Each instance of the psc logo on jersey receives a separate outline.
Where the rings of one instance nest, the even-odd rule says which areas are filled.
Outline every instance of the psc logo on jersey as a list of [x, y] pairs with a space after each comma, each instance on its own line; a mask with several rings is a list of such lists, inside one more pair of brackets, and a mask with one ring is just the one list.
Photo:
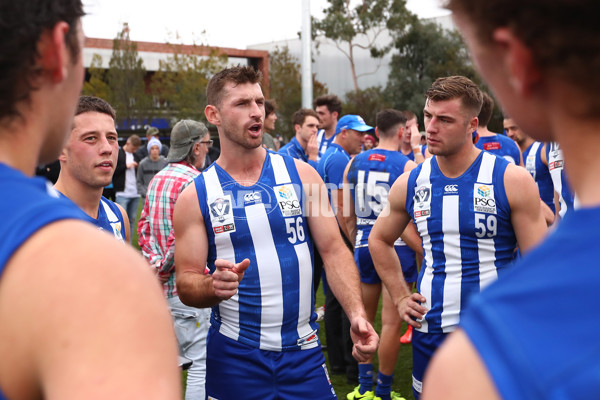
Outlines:
[[276, 200], [279, 207], [284, 217], [298, 216], [302, 214], [301, 206], [294, 189], [293, 185], [289, 184], [282, 185], [273, 187], [274, 192], [276, 196]]
[[232, 209], [231, 195], [224, 195], [224, 196], [216, 199], [209, 205], [211, 221], [214, 233], [216, 234], [228, 232], [235, 232], [235, 227]]
[[414, 217], [415, 219], [429, 216], [431, 213], [431, 209], [430, 205], [431, 201], [431, 184], [427, 184], [415, 188], [414, 205]]
[[494, 193], [493, 185], [476, 183], [474, 185], [473, 200], [474, 198], [474, 212], [481, 212], [491, 214], [496, 214], [497, 210]]
[[114, 235], [119, 241], [124, 242], [124, 240], [122, 232], [122, 227], [120, 222], [116, 222], [116, 223], [111, 222], [110, 224], [113, 230], [113, 233]]

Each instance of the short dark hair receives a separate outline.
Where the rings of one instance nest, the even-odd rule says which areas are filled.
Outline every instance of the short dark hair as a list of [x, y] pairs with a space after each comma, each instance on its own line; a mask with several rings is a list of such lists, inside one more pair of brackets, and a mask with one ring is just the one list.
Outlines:
[[335, 95], [332, 94], [328, 95], [321, 96], [314, 100], [314, 104], [313, 105], [315, 108], [319, 106], [326, 106], [330, 113], [337, 112], [339, 117], [341, 117], [342, 111], [342, 103], [340, 99]]
[[377, 113], [376, 120], [376, 124], [379, 135], [383, 138], [388, 138], [393, 136], [397, 132], [397, 128], [400, 124], [403, 128], [407, 121], [406, 113], [393, 109], [384, 109]]
[[445, 0], [446, 6], [456, 15], [464, 15], [474, 27], [478, 38], [484, 45], [491, 42], [494, 30], [503, 27], [509, 28], [527, 47], [532, 53], [532, 57], [539, 68], [577, 87], [582, 93], [587, 94], [592, 107], [600, 107], [600, 99], [597, 94], [600, 89], [600, 56], [600, 40], [598, 40], [598, 19], [599, 3], [595, 0], [485, 0]]
[[18, 104], [22, 102], [29, 102], [31, 92], [38, 89], [34, 84], [34, 79], [42, 73], [37, 64], [39, 55], [38, 50], [38, 43], [43, 33], [52, 29], [58, 22], [65, 21], [70, 27], [65, 37], [65, 42], [74, 60], [79, 56], [81, 49], [78, 42], [78, 22], [84, 14], [81, 0], [16, 0], [0, 2], [0, 72], [0, 119], [19, 116]]
[[480, 112], [483, 100], [481, 92], [478, 86], [469, 79], [463, 76], [450, 76], [448, 77], [438, 78], [426, 92], [426, 97], [428, 100], [441, 101], [451, 100], [456, 98], [460, 99], [463, 106], [469, 114], [470, 117], [476, 117]]
[[262, 82], [262, 73], [249, 66], [242, 66], [238, 65], [233, 67], [224, 69], [213, 76], [208, 83], [206, 91], [207, 95], [207, 104], [212, 105], [218, 108], [220, 106], [223, 99], [223, 93], [225, 85], [230, 82], [236, 85], [248, 83], [254, 84]]
[[132, 146], [137, 147], [141, 146], [141, 140], [139, 136], [135, 134], [132, 134], [127, 140]]
[[265, 118], [272, 113], [276, 111], [277, 107], [277, 102], [276, 104], [275, 100], [269, 99], [267, 100], [265, 100]]
[[484, 92], [482, 92], [483, 101], [482, 106], [480, 112], [478, 116], [479, 126], [483, 127], [487, 127], [493, 113], [494, 105], [494, 101], [490, 95]]
[[295, 125], [302, 125], [304, 122], [307, 116], [311, 116], [316, 118], [319, 122], [320, 120], [315, 110], [311, 109], [303, 108], [294, 113], [292, 117], [292, 124]]
[[98, 97], [92, 96], [80, 96], [75, 114], [76, 116], [83, 113], [88, 112], [97, 112], [105, 114], [111, 116], [113, 120], [116, 120], [116, 113], [113, 107], [109, 103], [102, 99]]

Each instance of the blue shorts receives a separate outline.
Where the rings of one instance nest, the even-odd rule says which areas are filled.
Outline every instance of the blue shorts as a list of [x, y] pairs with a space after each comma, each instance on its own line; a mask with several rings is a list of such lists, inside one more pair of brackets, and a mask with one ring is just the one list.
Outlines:
[[[354, 257], [359, 270], [361, 282], [369, 284], [376, 284], [382, 282], [376, 271], [368, 248], [366, 247], [355, 248]], [[417, 280], [418, 273], [415, 252], [407, 246], [394, 246], [395, 249], [401, 264], [404, 277], [407, 283], [411, 283]]]
[[209, 400], [246, 399], [266, 400], [273, 399], [293, 400], [317, 399], [338, 400], [330, 381], [324, 358], [320, 346], [312, 349], [278, 352], [261, 350], [241, 343], [226, 337], [218, 332], [216, 328], [210, 327], [208, 335], [206, 369], [206, 391]]
[[420, 398], [422, 387], [423, 378], [428, 365], [434, 353], [440, 346], [444, 340], [448, 335], [448, 333], [426, 333], [420, 332], [415, 329], [414, 328], [412, 341], [413, 363], [412, 379], [413, 383], [413, 393], [416, 400]]

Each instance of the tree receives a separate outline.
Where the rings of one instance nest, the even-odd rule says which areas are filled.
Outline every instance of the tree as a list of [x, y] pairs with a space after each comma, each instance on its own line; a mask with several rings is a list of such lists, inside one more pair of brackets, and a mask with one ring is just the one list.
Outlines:
[[337, 48], [347, 57], [349, 62], [355, 91], [359, 90], [358, 78], [364, 75], [375, 73], [379, 67], [379, 64], [371, 71], [359, 74], [356, 69], [355, 54], [356, 49], [369, 50], [372, 58], [381, 59], [391, 50], [393, 43], [386, 34], [390, 29], [409, 25], [416, 21], [416, 17], [406, 9], [405, 0], [361, 0], [353, 9], [350, 0], [328, 0], [329, 7], [324, 9], [325, 17], [321, 20], [314, 20], [312, 24], [313, 30], [313, 36], [322, 35], [332, 40]]
[[102, 57], [98, 54], [94, 54], [88, 71], [90, 75], [89, 81], [85, 82], [83, 88], [82, 93], [85, 95], [89, 95], [99, 97], [103, 99], [109, 99], [111, 96], [109, 92], [111, 90], [106, 82], [106, 70], [102, 66]]
[[164, 61], [160, 61], [159, 71], [154, 74], [151, 85], [152, 91], [159, 100], [164, 112], [178, 120], [186, 118], [205, 122], [204, 107], [206, 103], [206, 87], [211, 76], [226, 67], [227, 56], [219, 54], [215, 49], [210, 49], [209, 57], [196, 55], [204, 45], [198, 46], [194, 45], [194, 50], [183, 52], [181, 45], [171, 45], [173, 54]]
[[113, 41], [113, 52], [109, 64], [109, 69], [107, 73], [107, 78], [109, 89], [109, 101], [117, 111], [119, 116], [119, 120], [125, 119], [131, 123], [135, 120], [139, 126], [145, 119], [149, 124], [153, 115], [152, 98], [150, 94], [146, 93], [146, 85], [145, 83], [146, 71], [143, 65], [143, 60], [138, 55], [136, 43], [130, 40], [129, 29], [128, 24], [124, 22], [122, 30]]
[[384, 90], [378, 86], [376, 87], [372, 87], [362, 90], [346, 92], [345, 97], [345, 101], [343, 105], [343, 114], [351, 114], [360, 115], [368, 125], [375, 126], [377, 113], [383, 109], [391, 107], [390, 101], [386, 100]]
[[[277, 47], [269, 56], [270, 63], [269, 68], [270, 94], [271, 98], [277, 102], [278, 107], [277, 111], [278, 119], [276, 128], [276, 132], [289, 139], [295, 135], [291, 119], [294, 112], [301, 108], [302, 104], [301, 71], [301, 67], [296, 58], [290, 54], [289, 48], [286, 46], [282, 48]], [[316, 80], [313, 73], [313, 89], [314, 97], [318, 97], [327, 93], [327, 89], [324, 84]]]
[[422, 111], [424, 104], [424, 94], [436, 78], [445, 76], [456, 75], [466, 76], [481, 85], [481, 80], [473, 68], [466, 48], [460, 36], [457, 32], [445, 30], [435, 23], [417, 21], [407, 30], [400, 29], [393, 32], [395, 39], [394, 47], [399, 51], [392, 56], [391, 68], [385, 93], [387, 98], [395, 108], [402, 110], [410, 110], [422, 118]]

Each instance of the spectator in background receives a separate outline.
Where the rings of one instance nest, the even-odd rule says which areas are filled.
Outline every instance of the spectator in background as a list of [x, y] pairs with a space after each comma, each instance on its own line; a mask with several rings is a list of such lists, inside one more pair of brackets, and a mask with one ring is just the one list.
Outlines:
[[363, 151], [366, 151], [376, 147], [376, 139], [372, 135], [368, 134], [366, 135], [365, 136], [363, 146]]
[[[135, 154], [141, 144], [140, 138], [134, 134], [129, 137], [123, 147], [119, 149], [117, 163], [112, 180], [116, 197], [116, 203], [125, 209], [130, 223], [130, 232], [135, 232], [139, 199], [140, 195], [138, 194], [136, 171], [139, 163], [135, 159]], [[132, 241], [130, 236], [129, 241]]]
[[277, 151], [277, 149], [272, 133], [275, 129], [275, 123], [278, 118], [276, 113], [277, 105], [274, 100], [265, 100], [265, 117], [263, 126], [263, 130], [262, 143], [264, 147], [268, 149], [273, 151]]
[[[156, 139], [160, 141], [160, 132], [158, 128], [154, 127], [149, 127], [146, 132], [146, 144], [150, 142], [151, 139]], [[136, 161], [139, 162], [148, 156], [149, 152], [147, 146], [141, 146], [135, 153], [136, 157]], [[166, 158], [168, 154], [169, 148], [166, 144], [163, 144], [160, 151], [160, 155]]]
[[204, 124], [191, 120], [181, 120], [173, 128], [171, 134], [171, 147], [167, 158], [169, 165], [156, 174], [150, 183], [138, 226], [139, 242], [142, 253], [152, 267], [163, 287], [163, 291], [170, 307], [181, 355], [193, 361], [188, 371], [185, 398], [189, 400], [205, 399], [206, 354], [206, 341], [209, 323], [210, 309], [206, 308], [200, 309], [184, 305], [179, 298], [175, 283], [175, 266], [174, 262], [175, 240], [173, 228], [173, 211], [179, 195], [200, 172], [204, 165], [208, 149], [212, 143], [208, 130]]
[[148, 186], [153, 177], [169, 163], [166, 158], [160, 154], [162, 146], [159, 140], [153, 137], [146, 146], [148, 151], [149, 155], [140, 162], [137, 171], [137, 189], [139, 194], [143, 197], [145, 197], [147, 192]]

